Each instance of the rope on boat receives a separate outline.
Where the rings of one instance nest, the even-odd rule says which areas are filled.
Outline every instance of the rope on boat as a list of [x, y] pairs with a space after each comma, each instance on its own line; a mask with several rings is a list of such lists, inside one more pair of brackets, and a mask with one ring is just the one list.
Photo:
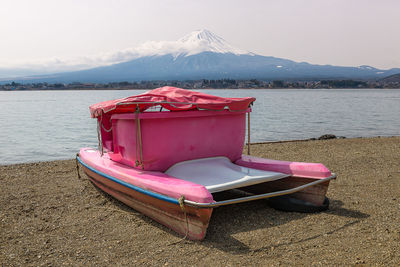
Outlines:
[[183, 212], [185, 217], [186, 227], [186, 231], [185, 236], [178, 240], [178, 241], [168, 244], [169, 245], [173, 245], [183, 241], [184, 240], [186, 240], [189, 232], [189, 227], [188, 218], [184, 202], [185, 202], [185, 198], [183, 194], [178, 200], [179, 204], [180, 207]]
[[[113, 130], [112, 123], [111, 126], [109, 129], [106, 129], [103, 123], [101, 123], [101, 127], [105, 132], [109, 133]], [[103, 118], [101, 114], [101, 121], [103, 121]], [[110, 119], [110, 124], [111, 122], [111, 117]]]
[[78, 179], [81, 179], [81, 176], [79, 170], [79, 165], [78, 161], [79, 153], [77, 153], [76, 156], [75, 160], [76, 162], [76, 167], [77, 171]]
[[184, 204], [185, 198], [183, 194], [178, 200], [179, 204], [181, 208], [184, 213], [186, 225], [186, 232], [184, 237], [182, 238], [185, 239], [186, 239], [189, 232], [189, 226], [187, 214], [186, 209]]
[[[136, 161], [135, 163], [136, 167], [140, 165], [142, 169], [144, 169], [143, 158], [142, 146], [141, 131], [139, 112], [140, 113], [139, 107], [138, 105], [135, 113], [136, 131]], [[139, 148], [139, 152], [138, 150]]]

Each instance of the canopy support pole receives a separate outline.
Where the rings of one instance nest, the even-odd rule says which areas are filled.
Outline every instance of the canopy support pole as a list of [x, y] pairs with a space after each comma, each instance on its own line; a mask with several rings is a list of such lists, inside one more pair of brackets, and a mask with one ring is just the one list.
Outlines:
[[101, 132], [102, 116], [102, 114], [100, 118], [101, 119], [97, 118], [97, 128], [98, 144], [98, 149], [100, 152], [101, 156], [105, 155], [104, 154], [103, 144]]
[[250, 155], [250, 112], [248, 112], [248, 128], [247, 126], [248, 130], [248, 155]]

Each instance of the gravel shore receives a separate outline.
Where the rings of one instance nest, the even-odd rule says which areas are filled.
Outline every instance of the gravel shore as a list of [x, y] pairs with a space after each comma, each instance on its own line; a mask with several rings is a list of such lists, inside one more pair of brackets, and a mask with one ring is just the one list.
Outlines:
[[85, 265], [191, 265], [212, 266], [263, 265], [353, 265], [357, 264], [395, 266], [400, 266], [400, 137], [377, 138], [338, 139], [258, 144], [252, 146], [252, 155], [282, 160], [316, 162], [321, 162], [338, 175], [337, 180], [332, 181], [328, 193], [331, 205], [329, 210], [321, 213], [311, 214], [280, 212], [268, 207], [264, 200], [218, 208], [214, 210], [205, 240], [201, 242], [179, 241], [182, 237], [96, 189], [81, 172], [83, 178], [78, 180], [75, 160], [45, 162], [0, 166], [0, 266]]

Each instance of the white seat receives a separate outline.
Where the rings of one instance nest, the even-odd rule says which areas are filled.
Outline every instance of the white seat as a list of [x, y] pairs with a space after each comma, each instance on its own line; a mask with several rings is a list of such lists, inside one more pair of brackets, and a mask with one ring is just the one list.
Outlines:
[[171, 176], [188, 181], [203, 185], [212, 193], [218, 192], [250, 185], [276, 180], [290, 176], [286, 174], [275, 172], [259, 170], [240, 166], [233, 163], [226, 157], [215, 157], [211, 158], [207, 158], [185, 161], [176, 164], [170, 167], [165, 173]]

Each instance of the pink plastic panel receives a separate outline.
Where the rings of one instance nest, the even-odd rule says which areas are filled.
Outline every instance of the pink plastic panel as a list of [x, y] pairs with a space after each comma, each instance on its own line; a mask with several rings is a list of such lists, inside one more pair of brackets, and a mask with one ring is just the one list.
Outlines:
[[91, 167], [101, 172], [130, 184], [141, 188], [147, 190], [167, 196], [177, 199], [183, 195], [184, 195], [186, 199], [202, 203], [209, 203], [214, 202], [213, 198], [209, 191], [202, 185], [196, 184], [195, 183], [179, 179], [160, 172], [146, 171], [142, 171], [111, 161], [106, 152], [101, 158], [99, 151], [89, 148], [81, 148], [79, 154], [79, 156], [83, 162], [87, 164]]
[[251, 168], [269, 171], [279, 172], [292, 175], [297, 177], [316, 178], [324, 178], [328, 177], [332, 175], [330, 171], [321, 163], [313, 163], [293, 162], [273, 160], [255, 157], [246, 155], [242, 155], [242, 158], [236, 161], [235, 164]]
[[[183, 161], [208, 157], [223, 156], [228, 157], [231, 161], [235, 161], [241, 157], [245, 136], [245, 130], [246, 112], [250, 110], [239, 112], [232, 112], [225, 110], [223, 111], [197, 111], [175, 112], [148, 112], [139, 114], [141, 129], [144, 170], [160, 171], [164, 171], [174, 164]], [[113, 153], [109, 153], [112, 160], [134, 167], [136, 160], [140, 158], [140, 151], [136, 147], [136, 124], [135, 122], [136, 114], [131, 113], [129, 114], [118, 114], [112, 115], [113, 142]]]

